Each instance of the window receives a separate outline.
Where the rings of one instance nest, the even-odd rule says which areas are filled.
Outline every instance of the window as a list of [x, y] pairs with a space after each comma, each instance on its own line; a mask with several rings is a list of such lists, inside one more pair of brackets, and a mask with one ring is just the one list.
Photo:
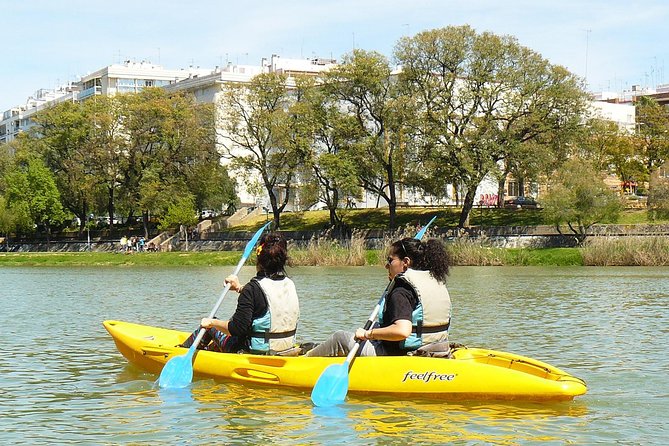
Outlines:
[[517, 181], [509, 181], [507, 185], [507, 196], [519, 196], [519, 185]]

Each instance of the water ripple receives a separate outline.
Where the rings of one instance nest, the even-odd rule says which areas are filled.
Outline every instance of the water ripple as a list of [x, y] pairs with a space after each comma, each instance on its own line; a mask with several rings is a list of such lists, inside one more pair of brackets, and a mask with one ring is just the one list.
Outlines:
[[[663, 414], [669, 412], [668, 361], [664, 347], [669, 344], [669, 270], [658, 268], [455, 268], [449, 282], [454, 308], [451, 336], [454, 341], [519, 353], [549, 362], [587, 380], [590, 393], [572, 402], [546, 404], [412, 400], [397, 401], [388, 397], [351, 396], [345, 405], [327, 410], [311, 406], [308, 392], [199, 380], [179, 393], [156, 388], [156, 376], [131, 366], [119, 355], [100, 321], [112, 318], [190, 330], [217, 300], [227, 268], [184, 269], [138, 268], [0, 268], [0, 324], [2, 328], [0, 366], [0, 438], [3, 444], [279, 444], [388, 445], [453, 443], [464, 444], [663, 444], [668, 436]], [[364, 322], [385, 284], [383, 268], [296, 268], [289, 271], [297, 283], [302, 305], [301, 340], [321, 340], [336, 329], [352, 330]], [[229, 315], [237, 301], [232, 292], [218, 314]], [[253, 268], [243, 269], [242, 280], [250, 278]]]

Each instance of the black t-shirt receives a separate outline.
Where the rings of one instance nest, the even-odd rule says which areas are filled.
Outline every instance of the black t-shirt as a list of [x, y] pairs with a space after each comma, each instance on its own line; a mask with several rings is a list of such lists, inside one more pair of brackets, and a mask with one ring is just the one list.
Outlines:
[[[241, 293], [238, 298], [238, 302], [235, 312], [229, 320], [228, 329], [231, 335], [241, 337], [250, 337], [252, 333], [252, 321], [265, 315], [268, 309], [268, 303], [259, 283], [255, 280], [250, 280], [243, 288]], [[264, 277], [261, 273], [254, 278], [259, 280]], [[284, 279], [282, 276], [279, 280]]]
[[[394, 288], [386, 298], [382, 327], [391, 326], [396, 320], [412, 320], [412, 313], [418, 304], [418, 297], [410, 286], [404, 280], [396, 280]], [[400, 348], [400, 341], [382, 341], [384, 345], [384, 349], [391, 355], [404, 355], [407, 353]]]

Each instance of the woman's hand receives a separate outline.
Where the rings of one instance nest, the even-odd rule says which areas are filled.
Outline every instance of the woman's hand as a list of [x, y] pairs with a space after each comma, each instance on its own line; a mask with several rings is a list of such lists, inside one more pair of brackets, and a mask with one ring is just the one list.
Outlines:
[[225, 282], [226, 284], [230, 284], [230, 289], [236, 292], [240, 292], [242, 288], [239, 281], [238, 277], [235, 275], [231, 275], [225, 278]]
[[212, 328], [214, 323], [214, 319], [207, 318], [203, 318], [201, 321], [200, 326], [205, 329]]
[[358, 328], [355, 333], [355, 338], [361, 340], [371, 340], [375, 338], [373, 336], [374, 332], [374, 328], [370, 329], [371, 330], [366, 330], [363, 328]]

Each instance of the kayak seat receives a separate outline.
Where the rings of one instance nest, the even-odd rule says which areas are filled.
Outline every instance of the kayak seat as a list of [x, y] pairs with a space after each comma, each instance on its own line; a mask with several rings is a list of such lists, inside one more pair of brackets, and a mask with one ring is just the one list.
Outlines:
[[318, 343], [311, 342], [307, 342], [305, 343], [301, 343], [299, 346], [300, 350], [300, 355], [303, 355], [314, 348], [320, 344]]
[[455, 349], [462, 348], [466, 348], [464, 345], [456, 343], [450, 343], [446, 340], [441, 342], [436, 342], [424, 345], [413, 351], [407, 354], [411, 356], [421, 356], [430, 357], [451, 359], [453, 358], [452, 354]]

